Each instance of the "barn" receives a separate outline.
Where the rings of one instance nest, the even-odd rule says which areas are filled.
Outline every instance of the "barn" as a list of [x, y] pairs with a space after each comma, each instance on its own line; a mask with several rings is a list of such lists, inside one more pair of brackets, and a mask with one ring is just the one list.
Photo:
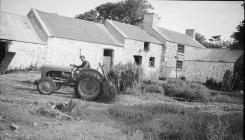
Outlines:
[[44, 63], [45, 59], [45, 55], [46, 43], [42, 41], [30, 21], [26, 16], [21, 16], [5, 12], [1, 12], [0, 15], [0, 72], [4, 72], [8, 69], [23, 69], [31, 67], [39, 67]]
[[204, 83], [208, 80], [213, 79], [218, 82], [222, 82], [223, 77], [226, 70], [228, 70], [232, 72], [234, 71], [234, 66], [243, 55], [243, 51], [239, 50], [219, 49], [211, 49], [205, 48], [207, 49], [193, 49], [187, 52], [184, 63], [184, 68], [183, 75], [187, 80], [192, 81], [196, 81]]

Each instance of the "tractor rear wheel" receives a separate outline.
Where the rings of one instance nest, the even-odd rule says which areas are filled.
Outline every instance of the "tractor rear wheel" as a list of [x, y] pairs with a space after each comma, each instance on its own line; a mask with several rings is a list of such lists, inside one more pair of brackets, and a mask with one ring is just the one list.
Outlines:
[[78, 80], [76, 83], [75, 88], [75, 93], [80, 97], [85, 100], [93, 100], [97, 98], [101, 95], [102, 91], [103, 77], [98, 71], [90, 69], [85, 69], [80, 72]]
[[37, 84], [37, 88], [40, 93], [45, 95], [49, 95], [53, 93], [54, 92], [56, 88], [56, 84], [55, 83], [52, 79], [48, 78], [43, 78], [45, 79], [41, 79]]

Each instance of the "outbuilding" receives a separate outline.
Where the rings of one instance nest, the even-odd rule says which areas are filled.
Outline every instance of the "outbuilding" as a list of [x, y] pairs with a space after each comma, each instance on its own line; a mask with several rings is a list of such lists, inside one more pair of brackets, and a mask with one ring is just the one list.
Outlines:
[[244, 52], [240, 50], [219, 49], [207, 49], [209, 48], [203, 49], [196, 49], [198, 48], [190, 50], [186, 53], [185, 61], [184, 62], [183, 75], [187, 80], [192, 81], [197, 81], [203, 83], [204, 83], [208, 80], [212, 79], [211, 78], [217, 82], [221, 82], [223, 78], [225, 72], [228, 70], [232, 72], [234, 71], [234, 67], [235, 65], [242, 56]]

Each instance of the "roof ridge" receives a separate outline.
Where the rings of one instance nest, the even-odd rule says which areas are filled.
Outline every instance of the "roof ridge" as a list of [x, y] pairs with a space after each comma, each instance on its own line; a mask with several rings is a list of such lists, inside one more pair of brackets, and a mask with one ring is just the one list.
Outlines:
[[[130, 24], [117, 21], [111, 20], [108, 21], [116, 22], [120, 24], [128, 25], [132, 27], [136, 28], [140, 30], [149, 37], [153, 40], [158, 43], [162, 43], [161, 42], [149, 34], [143, 29], [138, 26]], [[115, 26], [116, 26], [116, 25], [115, 24]], [[123, 31], [122, 30], [122, 32], [123, 32]]]
[[173, 32], [183, 35], [188, 36], [189, 38], [189, 36], [183, 33], [182, 33], [172, 30], [161, 27], [158, 26], [158, 28], [159, 28]]
[[143, 29], [135, 25], [134, 25], [127, 23], [117, 21], [113, 20], [110, 21], [121, 23], [119, 24], [125, 24], [131, 26], [136, 27], [144, 31]]
[[54, 13], [44, 12], [37, 9], [35, 9], [36, 11], [48, 14], [52, 14], [59, 17], [66, 18], [79, 21], [87, 22], [95, 24], [104, 25], [101, 23], [99, 23], [92, 21], [85, 20], [71, 17], [64, 16], [62, 15], [57, 14], [59, 13]]

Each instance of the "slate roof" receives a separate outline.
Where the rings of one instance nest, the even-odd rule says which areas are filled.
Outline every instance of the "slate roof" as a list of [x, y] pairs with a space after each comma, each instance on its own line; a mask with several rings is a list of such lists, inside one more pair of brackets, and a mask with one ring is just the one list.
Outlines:
[[233, 63], [237, 61], [244, 53], [242, 50], [238, 50], [220, 49], [207, 49], [209, 48], [201, 49], [198, 48], [194, 49], [192, 51], [186, 52], [185, 56], [185, 60], [197, 61], [214, 62], [222, 62]]
[[47, 28], [51, 35], [60, 38], [70, 39], [74, 40], [90, 42], [101, 44], [105, 44], [112, 45], [122, 46], [109, 32], [103, 24], [78, 19], [61, 16], [55, 13], [48, 13], [37, 10], [36, 11], [43, 22]]
[[128, 38], [141, 41], [150, 42], [159, 44], [163, 44], [157, 40], [153, 37], [147, 33], [142, 29], [134, 25], [127, 24], [115, 21], [112, 21], [110, 20], [115, 26], [127, 36], [126, 38]]
[[35, 43], [40, 44], [44, 44], [46, 43], [42, 41], [33, 27], [31, 23], [27, 17], [1, 11], [0, 14], [0, 39], [11, 40], [17, 41]]
[[180, 33], [166, 29], [165, 28], [157, 27], [157, 29], [156, 29], [163, 37], [169, 41], [179, 43], [185, 45], [196, 47], [205, 48], [205, 47], [198, 42], [192, 39], [192, 38], [185, 34]]

